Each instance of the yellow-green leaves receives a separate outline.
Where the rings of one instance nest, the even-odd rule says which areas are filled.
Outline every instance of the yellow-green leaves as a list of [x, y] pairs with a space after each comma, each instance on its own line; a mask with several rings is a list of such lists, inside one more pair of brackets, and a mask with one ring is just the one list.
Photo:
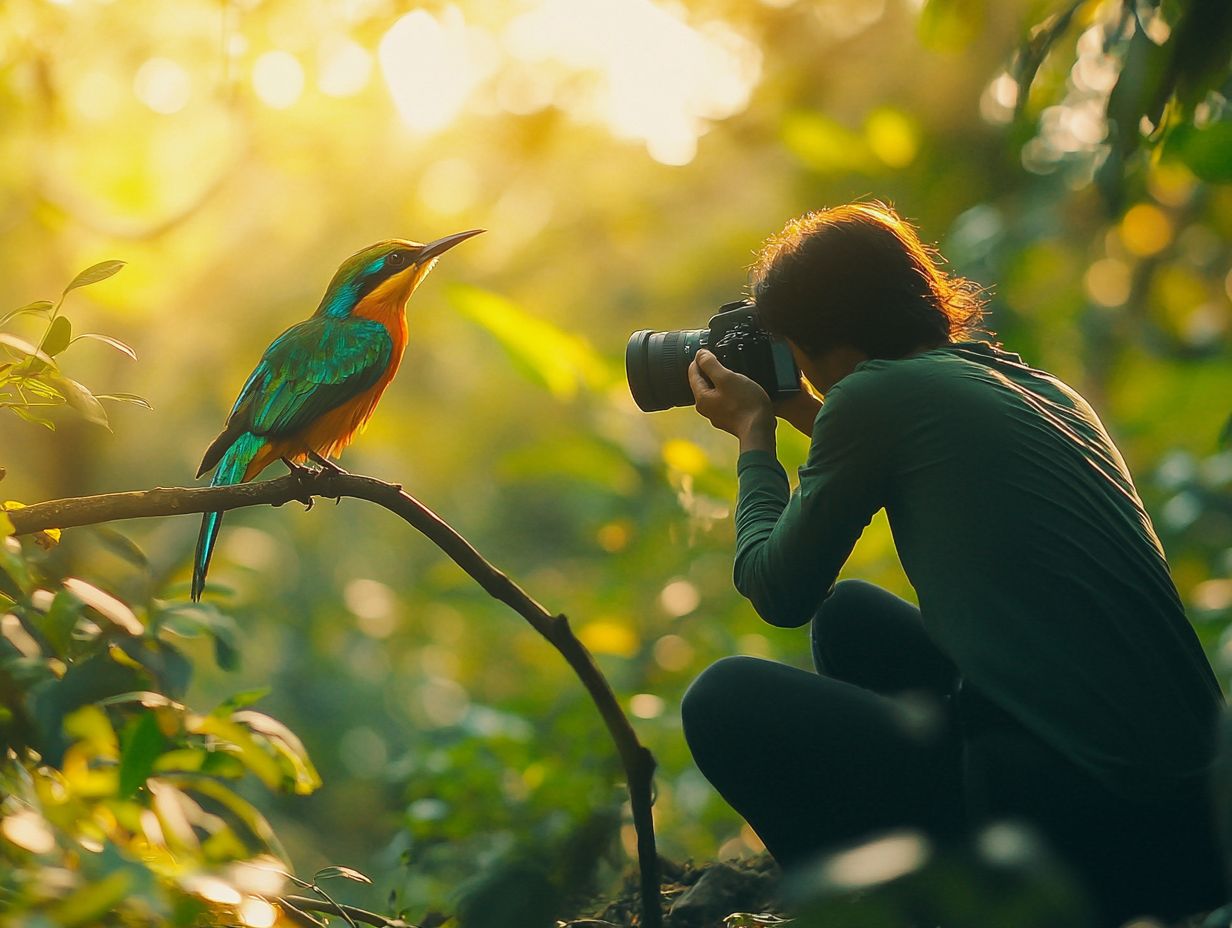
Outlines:
[[614, 381], [615, 375], [611, 368], [583, 337], [563, 330], [532, 314], [504, 296], [472, 286], [456, 284], [448, 287], [447, 294], [453, 307], [463, 315], [482, 326], [494, 336], [516, 368], [530, 379], [544, 386], [558, 399], [572, 399], [582, 387], [602, 390]]
[[106, 280], [117, 273], [126, 264], [121, 260], [107, 260], [93, 265], [77, 274], [69, 284], [63, 290], [62, 297], [66, 295], [73, 290]]
[[71, 324], [65, 316], [58, 316], [52, 320], [44, 337], [41, 349], [48, 355], [54, 357], [67, 348], [71, 340]]
[[72, 291], [110, 278], [123, 267], [124, 261], [108, 260], [94, 265], [77, 274], [63, 290], [59, 301], [38, 300], [0, 315], [0, 327], [23, 316], [43, 316], [48, 320], [36, 345], [9, 332], [0, 332], [0, 408], [8, 408], [22, 419], [54, 430], [55, 424], [48, 414], [51, 409], [68, 406], [88, 421], [109, 428], [108, 416], [100, 401], [104, 399], [150, 407], [142, 397], [127, 393], [95, 394], [83, 384], [67, 376], [60, 367], [58, 357], [74, 344], [82, 340], [99, 341], [135, 360], [137, 354], [129, 345], [111, 336], [90, 332], [74, 336], [71, 321], [59, 312], [65, 297]]

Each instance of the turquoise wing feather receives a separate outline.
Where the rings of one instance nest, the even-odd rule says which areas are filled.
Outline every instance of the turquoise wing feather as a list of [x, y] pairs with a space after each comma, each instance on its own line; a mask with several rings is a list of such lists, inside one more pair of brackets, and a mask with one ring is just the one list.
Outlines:
[[[248, 466], [269, 439], [296, 434], [322, 415], [372, 387], [387, 369], [393, 354], [393, 340], [383, 325], [372, 320], [314, 317], [287, 330], [269, 346], [242, 389], [223, 430], [204, 455], [198, 477], [218, 465], [210, 485], [229, 485], [243, 481]], [[196, 549], [191, 594], [193, 601], [200, 598], [222, 518], [221, 511], [204, 514]]]
[[393, 353], [393, 340], [384, 326], [372, 320], [315, 317], [290, 328], [271, 344], [244, 385], [223, 430], [204, 455], [198, 477], [218, 463], [224, 453], [244, 432], [264, 437], [281, 437], [295, 434], [324, 413], [348, 401], [375, 384], [388, 367]]

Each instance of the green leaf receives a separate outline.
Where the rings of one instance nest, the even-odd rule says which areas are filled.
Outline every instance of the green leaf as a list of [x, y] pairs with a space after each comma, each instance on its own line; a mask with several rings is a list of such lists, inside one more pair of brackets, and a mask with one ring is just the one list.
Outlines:
[[95, 264], [79, 273], [64, 289], [63, 294], [66, 294], [72, 290], [91, 285], [109, 278], [115, 274], [127, 263], [119, 260], [109, 260]]
[[41, 379], [42, 374], [25, 380], [22, 387], [29, 393], [42, 399], [51, 400], [62, 405], [66, 400], [64, 394], [53, 386]]
[[265, 739], [274, 749], [290, 776], [294, 792], [303, 795], [309, 794], [319, 788], [322, 782], [301, 741], [287, 726], [267, 715], [251, 710], [233, 712], [232, 719], [246, 725]]
[[104, 547], [134, 567], [144, 569], [149, 567], [148, 559], [143, 551], [136, 543], [120, 532], [106, 525], [93, 526], [94, 534]]
[[57, 316], [51, 323], [42, 343], [42, 349], [47, 355], [54, 357], [66, 349], [72, 340], [71, 331], [71, 324], [66, 316]]
[[255, 704], [267, 696], [272, 690], [268, 687], [259, 687], [238, 692], [225, 699], [211, 714], [229, 716], [235, 711]]
[[1017, 54], [1011, 73], [1019, 86], [1015, 113], [1020, 116], [1024, 111], [1028, 101], [1030, 89], [1039, 69], [1052, 47], [1067, 30], [1076, 12], [1085, 4], [1087, 0], [1075, 0], [1068, 7], [1050, 16], [1032, 29], [1026, 41]]
[[133, 872], [126, 870], [116, 870], [96, 881], [86, 883], [48, 911], [49, 923], [66, 928], [73, 928], [78, 925], [95, 925], [101, 923], [105, 915], [112, 912], [130, 893], [136, 881]]
[[1166, 75], [1167, 51], [1150, 40], [1135, 21], [1135, 29], [1129, 41], [1121, 71], [1109, 95], [1106, 114], [1110, 124], [1110, 139], [1123, 158], [1133, 153], [1141, 143], [1140, 123], [1144, 115], [1157, 127], [1165, 97], [1161, 90]]
[[268, 822], [257, 809], [226, 786], [207, 776], [195, 774], [166, 774], [164, 779], [178, 784], [185, 790], [207, 796], [226, 808], [259, 840], [277, 856], [283, 860], [288, 860], [288, 855]]
[[102, 405], [89, 389], [82, 384], [57, 372], [53, 376], [44, 376], [64, 393], [67, 403], [88, 421], [110, 429], [108, 416]]
[[210, 634], [214, 640], [216, 662], [222, 670], [235, 670], [239, 663], [238, 630], [233, 619], [209, 603], [178, 603], [162, 610], [157, 615], [159, 627], [174, 634], [189, 638], [204, 633]]
[[1227, 184], [1232, 182], [1232, 122], [1224, 120], [1199, 129], [1189, 125], [1178, 125], [1168, 136], [1164, 149], [1164, 157], [1179, 160], [1199, 178], [1209, 183]]
[[128, 605], [110, 594], [78, 578], [69, 578], [63, 581], [63, 586], [77, 596], [82, 602], [119, 629], [134, 637], [144, 635], [144, 627]]
[[6, 537], [15, 533], [15, 528], [10, 518], [7, 513], [0, 509], [0, 537]]
[[583, 338], [558, 328], [547, 321], [531, 315], [509, 299], [478, 287], [456, 284], [447, 288], [447, 297], [456, 310], [488, 330], [498, 341], [517, 369], [531, 379], [543, 385], [558, 399], [572, 398], [583, 385], [599, 390], [613, 383], [616, 376], [604, 359]]
[[[22, 553], [20, 544], [16, 539], [9, 537], [0, 537], [0, 583], [0, 587], [16, 599], [20, 599], [32, 589], [32, 579]], [[11, 584], [2, 584], [2, 577], [10, 578]]]
[[96, 394], [96, 399], [113, 401], [131, 404], [139, 406], [149, 410], [153, 409], [152, 405], [145, 399], [139, 395], [128, 393], [108, 393], [104, 394]]
[[1221, 430], [1218, 441], [1219, 445], [1226, 448], [1232, 448], [1232, 416], [1230, 416]]
[[52, 309], [54, 305], [51, 301], [45, 300], [38, 300], [7, 312], [0, 317], [0, 326], [6, 323], [10, 320], [24, 314], [44, 314]]
[[172, 697], [182, 697], [191, 679], [192, 665], [184, 655], [170, 644], [156, 639], [125, 637], [115, 643], [125, 654], [148, 670], [158, 683], [161, 689]]
[[69, 590], [58, 591], [46, 613], [42, 613], [32, 610], [32, 621], [60, 657], [69, 657], [72, 646], [73, 633], [79, 621], [84, 603]]
[[928, 48], [934, 51], [953, 53], [964, 51], [983, 31], [987, 8], [986, 0], [926, 0], [918, 21], [918, 33], [922, 43]]
[[254, 773], [267, 787], [277, 790], [284, 784], [284, 773], [282, 765], [262, 744], [266, 739], [257, 740], [249, 728], [235, 721], [214, 716], [192, 717], [187, 726], [190, 732], [209, 735], [234, 748], [233, 752], [250, 772]]
[[39, 734], [38, 748], [45, 761], [55, 766], [60, 763], [67, 744], [63, 729], [63, 718], [74, 710], [107, 697], [145, 688], [141, 678], [133, 668], [116, 663], [106, 654], [98, 654], [72, 665], [62, 678], [44, 681], [31, 689], [27, 699], [30, 714], [36, 724]]
[[111, 336], [95, 333], [83, 333], [71, 339], [69, 345], [84, 339], [99, 341], [109, 345], [124, 354], [137, 361], [137, 356], [133, 348], [124, 342]]
[[317, 871], [314, 875], [314, 882], [321, 880], [333, 878], [343, 878], [357, 882], [372, 885], [373, 881], [366, 875], [352, 868], [341, 866], [328, 866]]
[[10, 355], [19, 356], [32, 370], [36, 369], [36, 361], [39, 369], [43, 366], [55, 367], [55, 363], [51, 357], [25, 340], [7, 333], [0, 333], [0, 344]]
[[161, 753], [166, 741], [159, 727], [156, 715], [152, 712], [146, 712], [128, 728], [122, 741], [119, 774], [119, 794], [121, 798], [131, 797], [144, 783], [154, 768], [154, 764]]
[[13, 406], [9, 407], [14, 414], [26, 421], [36, 425], [42, 426], [52, 431], [56, 431], [54, 422], [47, 418], [38, 414], [32, 412], [27, 408], [20, 406]]

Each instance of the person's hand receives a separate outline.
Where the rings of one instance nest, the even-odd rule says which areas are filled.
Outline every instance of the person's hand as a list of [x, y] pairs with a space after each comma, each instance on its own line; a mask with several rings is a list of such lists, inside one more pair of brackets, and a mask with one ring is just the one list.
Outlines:
[[688, 370], [690, 386], [694, 395], [697, 411], [716, 427], [739, 438], [741, 451], [758, 449], [774, 452], [775, 415], [769, 397], [763, 388], [750, 378], [726, 368], [712, 352], [704, 349], [698, 351]]
[[800, 392], [784, 394], [774, 401], [773, 408], [776, 416], [788, 422], [805, 435], [811, 437], [815, 419], [821, 408], [821, 403], [805, 386], [802, 379]]

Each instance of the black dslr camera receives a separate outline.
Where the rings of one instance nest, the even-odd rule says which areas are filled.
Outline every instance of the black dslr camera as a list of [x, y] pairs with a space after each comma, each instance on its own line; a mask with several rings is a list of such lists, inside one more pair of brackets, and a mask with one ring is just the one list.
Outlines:
[[688, 380], [688, 369], [699, 348], [706, 348], [715, 354], [725, 367], [749, 377], [765, 389], [771, 400], [800, 390], [800, 374], [787, 343], [781, 338], [770, 335], [760, 324], [753, 301], [743, 300], [724, 304], [709, 321], [707, 329], [665, 331], [639, 330], [631, 335], [626, 350], [626, 373], [632, 395], [638, 406], [646, 412], [695, 404]]

